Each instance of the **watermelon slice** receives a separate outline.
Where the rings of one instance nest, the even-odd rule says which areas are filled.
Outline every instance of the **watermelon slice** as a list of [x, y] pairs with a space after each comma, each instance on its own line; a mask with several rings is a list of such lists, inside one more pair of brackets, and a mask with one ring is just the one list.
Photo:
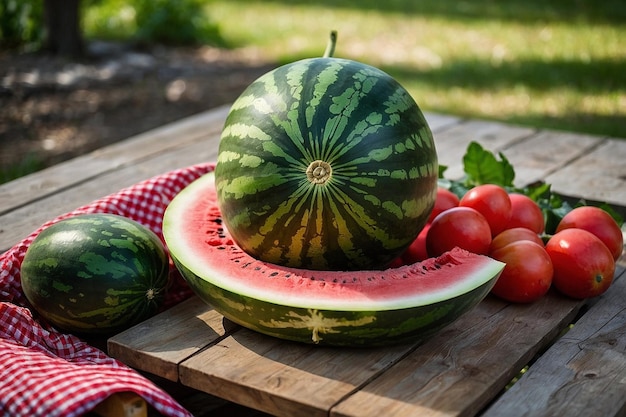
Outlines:
[[250, 329], [272, 336], [300, 342], [342, 346], [369, 346], [422, 340], [447, 325], [478, 304], [488, 293], [505, 265], [488, 257], [474, 254], [457, 248], [438, 257], [410, 265], [383, 270], [337, 271], [306, 270], [280, 266], [255, 259], [236, 245], [223, 224], [217, 201], [214, 174], [210, 172], [189, 185], [174, 198], [164, 214], [163, 233], [173, 261], [195, 293], [228, 319]]

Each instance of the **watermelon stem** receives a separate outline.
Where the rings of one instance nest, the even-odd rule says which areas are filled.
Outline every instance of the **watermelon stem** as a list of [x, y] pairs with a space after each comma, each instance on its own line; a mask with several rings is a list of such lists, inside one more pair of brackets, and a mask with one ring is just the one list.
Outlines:
[[319, 160], [314, 161], [307, 167], [306, 174], [309, 181], [314, 184], [323, 184], [331, 178], [332, 174], [332, 170], [331, 166], [327, 162]]
[[331, 31], [329, 40], [325, 51], [323, 57], [326, 58], [333, 57], [336, 45], [337, 37], [337, 31], [333, 30], [334, 31]]

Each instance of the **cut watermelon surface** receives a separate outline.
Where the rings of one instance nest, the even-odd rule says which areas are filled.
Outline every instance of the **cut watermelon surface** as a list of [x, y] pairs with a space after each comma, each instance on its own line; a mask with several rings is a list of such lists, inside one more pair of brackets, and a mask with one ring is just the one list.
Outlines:
[[503, 263], [458, 249], [419, 263], [385, 270], [327, 271], [296, 269], [263, 262], [253, 258], [236, 245], [224, 226], [218, 205], [213, 173], [209, 173], [192, 183], [175, 197], [164, 214], [163, 233], [173, 260], [195, 293], [227, 318], [253, 330], [290, 340], [336, 345], [377, 345], [424, 338], [442, 328], [476, 305], [486, 296], [504, 267]]

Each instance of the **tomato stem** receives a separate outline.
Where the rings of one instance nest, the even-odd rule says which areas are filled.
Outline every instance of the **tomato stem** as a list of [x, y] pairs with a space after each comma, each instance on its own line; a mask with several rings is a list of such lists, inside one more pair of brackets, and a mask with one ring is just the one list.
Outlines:
[[553, 236], [553, 234], [545, 233], [545, 232], [541, 234], [540, 237], [544, 243], [544, 246]]
[[326, 58], [333, 57], [334, 52], [335, 50], [337, 38], [337, 31], [333, 30], [334, 31], [331, 31], [329, 40], [325, 51], [323, 57]]

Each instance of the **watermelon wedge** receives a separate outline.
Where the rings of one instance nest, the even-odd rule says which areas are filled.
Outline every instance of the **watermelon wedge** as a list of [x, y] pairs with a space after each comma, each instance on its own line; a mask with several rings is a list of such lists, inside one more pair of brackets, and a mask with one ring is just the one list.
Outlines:
[[210, 172], [192, 183], [177, 195], [167, 208], [163, 222], [163, 234], [173, 261], [196, 294], [228, 319], [250, 329], [272, 336], [300, 342], [342, 346], [371, 346], [422, 340], [444, 327], [478, 304], [488, 293], [505, 265], [488, 257], [457, 249], [419, 263], [385, 270], [339, 271], [306, 270], [280, 266], [255, 259], [236, 245], [223, 224], [217, 201], [214, 174]]

